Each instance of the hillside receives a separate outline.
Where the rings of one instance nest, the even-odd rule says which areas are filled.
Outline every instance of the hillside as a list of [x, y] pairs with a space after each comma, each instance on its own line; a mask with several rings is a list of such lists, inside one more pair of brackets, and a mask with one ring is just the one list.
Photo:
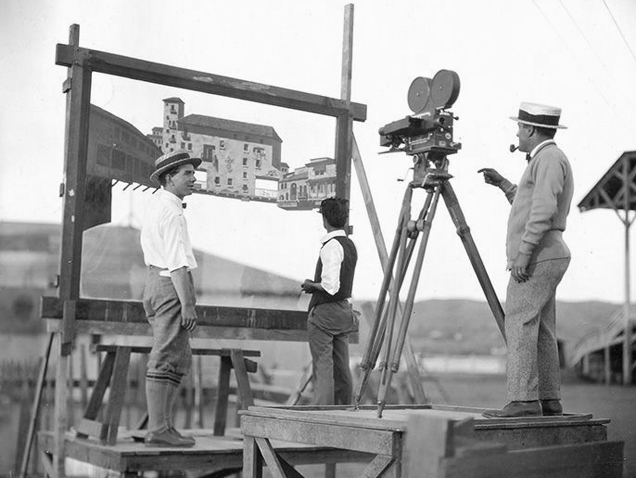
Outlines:
[[[409, 329], [409, 336], [416, 352], [429, 353], [464, 354], [487, 354], [503, 351], [504, 344], [498, 329], [486, 302], [459, 299], [449, 300], [429, 300], [417, 302], [414, 306], [414, 310]], [[611, 316], [620, 305], [606, 302], [594, 301], [585, 302], [557, 302], [557, 336], [568, 345], [572, 345], [588, 332], [605, 326]], [[365, 317], [372, 317], [373, 303], [366, 302], [357, 306], [363, 310]], [[366, 339], [366, 327], [364, 327], [362, 340]]]

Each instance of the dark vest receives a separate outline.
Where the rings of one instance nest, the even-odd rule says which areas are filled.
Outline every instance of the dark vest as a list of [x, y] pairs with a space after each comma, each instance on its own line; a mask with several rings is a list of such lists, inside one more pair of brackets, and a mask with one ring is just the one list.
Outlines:
[[[329, 302], [338, 302], [351, 297], [354, 276], [357, 259], [357, 251], [353, 242], [347, 236], [337, 236], [329, 240], [337, 240], [341, 245], [344, 252], [344, 258], [340, 270], [340, 287], [338, 291], [335, 295], [331, 295], [326, 292], [320, 291], [313, 292], [308, 309], [310, 310], [317, 305]], [[321, 283], [323, 264], [319, 255], [314, 277], [314, 282]], [[327, 244], [328, 240], [323, 246]]]

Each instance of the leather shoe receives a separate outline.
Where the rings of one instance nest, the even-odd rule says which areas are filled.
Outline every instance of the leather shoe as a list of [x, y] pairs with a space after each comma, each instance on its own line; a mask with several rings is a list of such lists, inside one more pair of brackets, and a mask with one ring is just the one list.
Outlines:
[[482, 415], [488, 418], [509, 418], [533, 416], [541, 416], [542, 414], [541, 406], [539, 400], [533, 401], [512, 401], [499, 410], [486, 410]]
[[549, 399], [545, 400], [540, 400], [543, 416], [563, 416], [563, 408], [561, 403], [559, 399]]
[[185, 441], [192, 444], [191, 445], [192, 447], [195, 443], [195, 439], [193, 437], [187, 436], [182, 435], [178, 430], [176, 430], [173, 426], [169, 427], [169, 431], [180, 439]]
[[187, 439], [184, 437], [179, 437], [171, 432], [170, 428], [165, 427], [159, 430], [148, 432], [144, 439], [145, 446], [166, 447], [192, 447], [194, 444], [194, 438]]

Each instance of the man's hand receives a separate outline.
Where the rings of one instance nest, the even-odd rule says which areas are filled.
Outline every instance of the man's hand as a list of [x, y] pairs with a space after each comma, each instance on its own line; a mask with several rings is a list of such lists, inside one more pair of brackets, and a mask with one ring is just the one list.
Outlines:
[[478, 169], [478, 173], [483, 173], [485, 183], [498, 187], [499, 187], [501, 183], [504, 179], [504, 177], [498, 173], [495, 169], [489, 168], [483, 168], [479, 170]]
[[196, 327], [197, 319], [196, 311], [194, 306], [182, 306], [181, 313], [181, 326], [185, 329], [189, 331], [193, 331]]
[[301, 285], [301, 287], [302, 291], [309, 294], [309, 293], [313, 293], [316, 289], [315, 284], [314, 282], [308, 279], [306, 279]]
[[515, 259], [512, 265], [511, 270], [511, 274], [514, 280], [519, 283], [527, 281], [530, 277], [528, 270], [528, 266], [530, 261], [531, 255], [522, 253], [519, 253]]

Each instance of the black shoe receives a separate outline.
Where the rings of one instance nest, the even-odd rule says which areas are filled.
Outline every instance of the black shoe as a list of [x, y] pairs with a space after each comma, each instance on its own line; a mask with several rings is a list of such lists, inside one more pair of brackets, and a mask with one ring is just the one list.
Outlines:
[[187, 436], [182, 435], [178, 430], [176, 430], [173, 426], [169, 427], [169, 431], [174, 435], [181, 439], [181, 440], [185, 440], [186, 442], [191, 443], [191, 447], [195, 444], [195, 440], [193, 437]]
[[486, 410], [482, 415], [488, 418], [509, 418], [533, 416], [542, 416], [542, 410], [539, 400], [533, 401], [512, 401], [499, 410]]
[[168, 427], [159, 430], [148, 432], [144, 439], [145, 446], [166, 447], [191, 447], [194, 445], [194, 441], [191, 437], [189, 440], [184, 437], [180, 437], [172, 433]]
[[545, 400], [540, 400], [543, 416], [563, 416], [563, 408], [561, 403], [559, 399], [549, 399]]

